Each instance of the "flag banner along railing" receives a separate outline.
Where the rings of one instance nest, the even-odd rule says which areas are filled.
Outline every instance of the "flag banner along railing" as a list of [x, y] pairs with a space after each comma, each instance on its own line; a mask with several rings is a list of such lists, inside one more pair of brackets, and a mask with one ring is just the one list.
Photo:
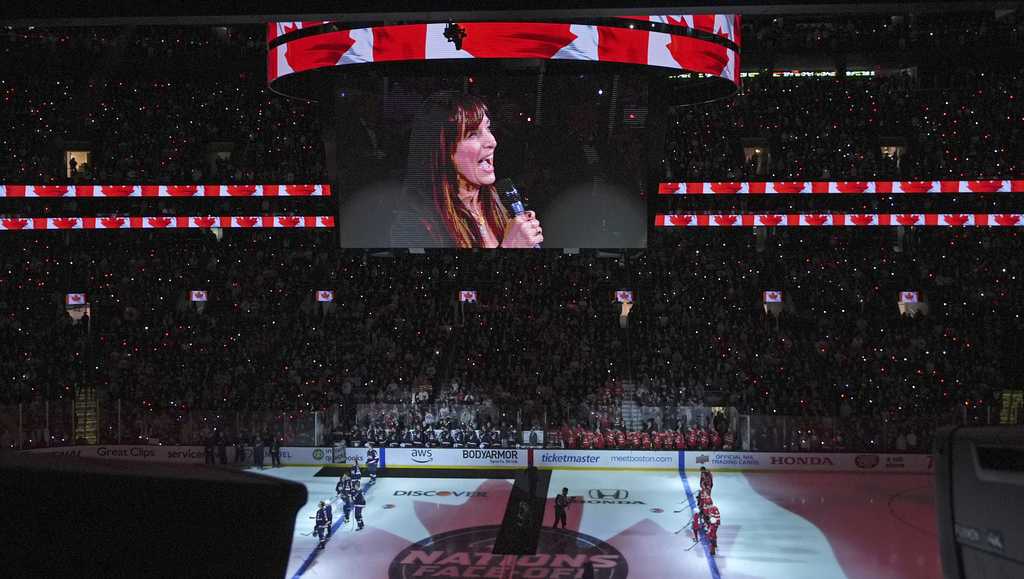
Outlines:
[[978, 180], [892, 181], [787, 181], [765, 182], [681, 182], [661, 183], [659, 187], [659, 195], [689, 195], [828, 194], [970, 194], [1017, 193], [1024, 192], [1024, 180], [1002, 179], [994, 178]]
[[77, 217], [0, 217], [0, 231], [77, 230], [152, 229], [252, 228], [334, 228], [334, 216], [310, 216], [264, 215], [260, 216], [156, 216], [149, 217], [135, 216]]
[[1024, 214], [1015, 213], [983, 214], [964, 214], [910, 213], [888, 214], [809, 213], [807, 214], [659, 214], [655, 216], [655, 227], [767, 227], [804, 226], [822, 227], [835, 226], [839, 227], [876, 226], [942, 226], [1017, 227], [1024, 226]]
[[58, 198], [63, 197], [86, 198], [142, 198], [155, 197], [166, 198], [239, 197], [323, 197], [331, 195], [330, 185], [324, 184], [277, 185], [26, 185], [0, 184], [0, 197], [19, 198]]

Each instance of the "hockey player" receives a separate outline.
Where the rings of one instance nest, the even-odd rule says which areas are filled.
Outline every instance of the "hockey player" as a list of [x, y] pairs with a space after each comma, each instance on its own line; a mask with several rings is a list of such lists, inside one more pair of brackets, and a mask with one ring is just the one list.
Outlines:
[[326, 533], [328, 538], [330, 538], [332, 534], [333, 530], [333, 510], [331, 502], [320, 501], [321, 503], [326, 513], [327, 524], [326, 525]]
[[370, 478], [370, 484], [374, 484], [376, 481], [379, 458], [378, 451], [374, 447], [372, 443], [368, 443], [367, 446], [368, 447], [366, 455], [366, 464]]
[[326, 533], [329, 532], [329, 528], [328, 515], [326, 510], [324, 501], [320, 501], [318, 509], [315, 516], [315, 521], [314, 532], [318, 539], [319, 540], [318, 549], [322, 549], [325, 547], [326, 539]]
[[705, 466], [700, 466], [700, 483], [701, 493], [706, 492], [710, 496], [713, 486], [713, 477], [711, 472], [707, 470]]
[[364, 529], [364, 524], [362, 516], [362, 511], [365, 506], [366, 502], [361, 489], [357, 487], [353, 491], [352, 499], [355, 517], [357, 524], [357, 531]]
[[349, 520], [352, 509], [351, 486], [351, 480], [348, 474], [346, 473], [341, 478], [336, 486], [337, 493], [341, 498], [343, 502], [343, 517], [346, 524]]
[[707, 537], [710, 544], [710, 553], [712, 556], [716, 554], [717, 546], [717, 533], [721, 520], [720, 512], [717, 506], [711, 503], [704, 510], [705, 522], [707, 526]]
[[355, 482], [356, 486], [359, 486], [360, 484], [362, 474], [359, 465], [359, 460], [357, 456], [353, 458], [354, 463], [350, 470], [349, 474], [351, 479]]

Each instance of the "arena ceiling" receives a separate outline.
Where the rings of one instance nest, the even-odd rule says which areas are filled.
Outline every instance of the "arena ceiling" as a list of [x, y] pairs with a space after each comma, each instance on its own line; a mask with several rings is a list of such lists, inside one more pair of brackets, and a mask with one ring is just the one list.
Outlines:
[[106, 0], [74, 3], [63, 0], [3, 0], [0, 10], [0, 24], [8, 26], [66, 26], [162, 24], [199, 25], [257, 23], [284, 20], [334, 20], [355, 22], [433, 21], [452, 19], [501, 20], [579, 17], [582, 11], [593, 17], [644, 14], [718, 13], [769, 14], [890, 13], [944, 11], [1012, 10], [1020, 7], [1021, 1], [985, 1], [955, 0], [936, 2], [897, 0], [820, 0], [814, 3], [803, 0], [697, 0], [518, 0], [514, 3], [489, 0], [378, 0], [279, 0], [272, 3], [248, 0], [159, 0]]

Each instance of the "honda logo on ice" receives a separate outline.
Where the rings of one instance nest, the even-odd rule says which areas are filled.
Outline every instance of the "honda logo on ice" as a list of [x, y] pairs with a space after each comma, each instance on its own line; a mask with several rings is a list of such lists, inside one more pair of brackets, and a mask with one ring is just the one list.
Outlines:
[[607, 500], [611, 499], [616, 500], [626, 500], [630, 493], [624, 489], [590, 489], [588, 493], [591, 499], [600, 500]]

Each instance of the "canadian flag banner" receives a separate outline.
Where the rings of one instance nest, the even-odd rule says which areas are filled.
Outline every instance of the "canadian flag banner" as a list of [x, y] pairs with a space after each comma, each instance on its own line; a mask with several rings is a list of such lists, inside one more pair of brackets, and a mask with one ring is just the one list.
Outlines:
[[190, 300], [193, 302], [207, 302], [207, 290], [190, 290]]
[[783, 303], [783, 295], [781, 291], [775, 290], [768, 290], [763, 292], [763, 297], [764, 303]]
[[633, 292], [630, 290], [617, 290], [615, 294], [616, 301], [620, 303], [633, 303]]
[[67, 293], [65, 299], [65, 304], [68, 306], [72, 306], [85, 305], [86, 301], [86, 293]]
[[221, 228], [334, 228], [334, 216], [328, 216], [262, 215], [264, 216], [148, 216], [64, 217], [10, 217], [0, 218], [0, 231], [53, 230], [85, 229], [90, 230], [125, 229], [196, 229], [216, 227]]
[[813, 213], [809, 214], [656, 214], [655, 219], [655, 227], [769, 227], [802, 226], [823, 227], [827, 226], [844, 227], [885, 226], [933, 226], [956, 227], [972, 226], [983, 227], [1017, 227], [1024, 226], [1024, 214], [999, 213], [995, 214], [940, 214], [928, 213], [874, 214]]
[[467, 303], [477, 303], [477, 292], [474, 290], [463, 290], [459, 292], [459, 298], [460, 302]]
[[787, 182], [666, 182], [659, 185], [659, 195], [765, 195], [788, 194], [878, 194], [882, 195], [899, 194], [958, 194], [1019, 193], [1024, 192], [1024, 179], [1004, 179], [994, 178], [981, 180], [963, 181], [936, 180], [928, 181], [855, 181], [805, 182], [801, 181]]
[[127, 197], [163, 197], [172, 198], [195, 197], [270, 197], [283, 196], [318, 197], [331, 195], [330, 185], [325, 184], [294, 184], [290, 185], [0, 185], [0, 197], [33, 198], [73, 197], [80, 198], [104, 197], [108, 198]]
[[899, 303], [904, 304], [915, 303], [919, 303], [919, 293], [915, 291], [903, 291], [899, 293]]
[[334, 302], [334, 290], [320, 290], [316, 292], [317, 302]]
[[[619, 19], [620, 24], [597, 25], [590, 22], [428, 22], [351, 29], [321, 26], [322, 22], [274, 22], [268, 24], [267, 78], [270, 84], [286, 76], [316, 69], [356, 64], [447, 59], [526, 59], [595, 61], [659, 67], [717, 76], [739, 86], [740, 72], [741, 19], [739, 15], [727, 14], [633, 16]], [[461, 37], [458, 47], [452, 38]]]

